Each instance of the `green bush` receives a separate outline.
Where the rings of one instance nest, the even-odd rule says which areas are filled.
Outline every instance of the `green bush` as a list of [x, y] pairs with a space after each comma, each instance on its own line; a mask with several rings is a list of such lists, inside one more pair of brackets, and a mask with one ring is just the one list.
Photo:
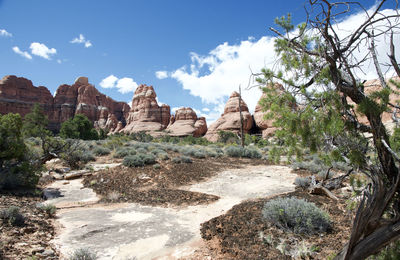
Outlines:
[[56, 206], [55, 206], [51, 204], [42, 204], [37, 207], [44, 212], [50, 217], [56, 216], [55, 215], [56, 211], [56, 209], [57, 211]]
[[25, 145], [21, 131], [22, 125], [22, 120], [19, 114], [11, 114], [0, 115], [0, 189], [6, 188], [25, 187], [33, 187], [37, 184], [42, 166], [39, 153]]
[[96, 254], [92, 252], [89, 249], [83, 248], [73, 251], [75, 252], [70, 256], [69, 260], [93, 260], [97, 259], [97, 258]]
[[245, 147], [243, 150], [242, 158], [243, 157], [250, 158], [254, 158], [258, 159], [262, 158], [262, 153], [256, 148], [251, 148]]
[[15, 206], [11, 206], [10, 208], [4, 209], [0, 211], [0, 219], [2, 219], [3, 223], [7, 223], [13, 226], [20, 226], [24, 225], [25, 221], [25, 220], [24, 216], [20, 213], [20, 208]]
[[154, 164], [153, 167], [156, 171], [157, 170], [161, 169], [161, 165], [157, 163], [158, 164]]
[[218, 142], [220, 142], [226, 144], [239, 144], [239, 140], [238, 136], [234, 133], [229, 131], [218, 131]]
[[311, 178], [307, 177], [296, 177], [295, 182], [295, 186], [300, 188], [304, 189], [310, 186], [311, 182]]
[[96, 159], [93, 155], [88, 149], [85, 143], [79, 140], [67, 139], [66, 141], [66, 145], [65, 149], [60, 155], [61, 160], [68, 166], [72, 169], [81, 169], [84, 165], [90, 161], [94, 161]]
[[262, 211], [263, 217], [265, 220], [286, 231], [290, 231], [299, 234], [314, 234], [328, 231], [331, 227], [331, 221], [329, 215], [314, 204], [298, 198], [292, 197], [290, 198], [278, 198], [268, 201], [264, 206]]
[[107, 155], [111, 153], [110, 149], [109, 149], [105, 147], [98, 146], [94, 148], [92, 152], [97, 156], [102, 156]]
[[165, 152], [164, 153], [160, 153], [156, 156], [160, 159], [163, 160], [169, 160], [169, 155]]
[[99, 139], [98, 133], [97, 132], [95, 128], [94, 130], [93, 124], [85, 115], [81, 114], [76, 114], [73, 118], [69, 119], [63, 123], [62, 123], [60, 131], [60, 136], [64, 138], [78, 139], [87, 140], [95, 140]]
[[184, 163], [192, 163], [192, 159], [190, 157], [184, 156], [177, 156], [179, 157], [174, 157], [172, 160], [172, 162], [177, 164]]
[[141, 154], [138, 156], [142, 157], [143, 160], [146, 165], [148, 165], [156, 163], [156, 157], [152, 154]]
[[229, 146], [225, 148], [225, 154], [231, 157], [241, 157], [243, 153], [243, 148], [240, 146]]
[[123, 165], [129, 167], [137, 167], [144, 166], [145, 164], [143, 158], [142, 158], [138, 155], [132, 155], [134, 156], [129, 156], [125, 157], [123, 161]]
[[135, 155], [136, 153], [136, 151], [130, 148], [119, 148], [113, 156], [115, 158], [123, 158], [130, 155]]
[[143, 131], [140, 132], [132, 133], [130, 136], [131, 139], [139, 142], [143, 142], [147, 143], [152, 141], [153, 139], [153, 137], [145, 132]]

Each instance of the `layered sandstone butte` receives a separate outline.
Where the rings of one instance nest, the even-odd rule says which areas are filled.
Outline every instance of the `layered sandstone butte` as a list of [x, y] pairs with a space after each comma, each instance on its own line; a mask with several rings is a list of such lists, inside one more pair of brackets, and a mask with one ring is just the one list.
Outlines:
[[123, 126], [125, 123], [125, 119], [130, 109], [129, 105], [124, 102], [117, 102], [105, 95], [101, 93], [92, 85], [88, 81], [87, 77], [81, 77], [76, 80], [74, 84], [70, 86], [65, 84], [60, 86], [57, 90], [54, 100], [54, 120], [58, 122], [63, 122], [74, 116], [76, 114], [83, 114], [87, 116], [89, 120], [91, 120], [96, 128], [100, 128], [107, 129], [112, 132], [118, 131], [118, 125], [120, 121]]
[[168, 135], [175, 136], [189, 136], [200, 137], [204, 135], [207, 131], [207, 126], [206, 122], [205, 117], [198, 118], [196, 112], [191, 108], [185, 107], [177, 110], [175, 114], [171, 116], [169, 125], [167, 128]]
[[252, 128], [253, 122], [252, 116], [249, 112], [249, 110], [246, 104], [242, 99], [239, 107], [239, 93], [233, 92], [225, 105], [224, 112], [218, 120], [212, 124], [210, 126], [205, 136], [208, 140], [214, 142], [218, 140], [218, 131], [231, 131], [236, 133], [240, 132], [241, 125], [240, 114], [240, 108], [241, 108], [243, 120], [243, 125], [244, 133], [248, 133], [251, 128]]
[[46, 87], [35, 87], [30, 80], [14, 76], [5, 76], [0, 82], [0, 114], [14, 113], [18, 113], [24, 116], [32, 110], [34, 104], [37, 103], [43, 108], [44, 113], [48, 116], [50, 122], [49, 129], [57, 131], [62, 123], [78, 113], [84, 114], [93, 122], [96, 127], [109, 129], [111, 132], [122, 128], [125, 123], [125, 117], [129, 111], [130, 107], [125, 103], [115, 101], [101, 93], [92, 85], [88, 81], [87, 77], [81, 77], [77, 79], [73, 85], [61, 85], [57, 90], [54, 98]]
[[132, 107], [127, 117], [126, 121], [127, 125], [125, 127], [122, 131], [123, 133], [147, 132], [151, 134], [156, 134], [154, 133], [164, 130], [168, 126], [170, 118], [170, 107], [164, 104], [159, 106], [156, 99], [156, 94], [152, 86], [141, 85], [137, 87], [137, 88], [134, 94], [132, 102]]
[[267, 138], [272, 135], [273, 135], [277, 128], [273, 126], [273, 122], [275, 122], [271, 119], [266, 119], [265, 117], [268, 112], [269, 111], [265, 111], [260, 103], [263, 98], [265, 98], [266, 94], [264, 93], [263, 93], [255, 108], [254, 115], [253, 114], [254, 121], [256, 126], [261, 132], [263, 138]]

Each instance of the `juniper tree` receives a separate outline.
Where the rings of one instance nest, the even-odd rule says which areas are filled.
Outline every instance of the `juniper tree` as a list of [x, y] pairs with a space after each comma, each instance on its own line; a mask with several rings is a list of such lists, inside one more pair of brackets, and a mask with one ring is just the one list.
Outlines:
[[[350, 239], [343, 249], [337, 254], [336, 259], [362, 259], [377, 252], [391, 242], [400, 238], [400, 180], [399, 167], [400, 157], [391, 148], [390, 137], [382, 121], [382, 113], [399, 107], [389, 101], [389, 95], [400, 88], [400, 83], [391, 80], [392, 89], [382, 74], [382, 69], [392, 69], [400, 78], [400, 68], [395, 56], [395, 47], [392, 34], [399, 32], [399, 14], [395, 12], [390, 14], [381, 10], [385, 0], [381, 0], [371, 10], [367, 10], [358, 2], [335, 2], [324, 0], [310, 0], [306, 2], [307, 20], [295, 28], [290, 15], [275, 20], [280, 29], [270, 28], [277, 36], [274, 47], [280, 62], [275, 70], [265, 69], [257, 76], [266, 94], [263, 105], [271, 110], [269, 117], [273, 117], [278, 130], [277, 137], [294, 152], [301, 156], [303, 147], [308, 147], [313, 152], [324, 151], [326, 161], [346, 161], [357, 168], [369, 178], [370, 182], [365, 189], [354, 219]], [[365, 12], [365, 20], [354, 30], [339, 31], [336, 25], [354, 6]], [[371, 93], [364, 92], [362, 68], [367, 63], [373, 63], [382, 88]], [[388, 61], [385, 65], [378, 62], [375, 43], [378, 39], [384, 38], [389, 42], [388, 51]], [[368, 123], [364, 124], [359, 121], [361, 116], [366, 118]], [[359, 53], [359, 49], [368, 46], [366, 53]]]

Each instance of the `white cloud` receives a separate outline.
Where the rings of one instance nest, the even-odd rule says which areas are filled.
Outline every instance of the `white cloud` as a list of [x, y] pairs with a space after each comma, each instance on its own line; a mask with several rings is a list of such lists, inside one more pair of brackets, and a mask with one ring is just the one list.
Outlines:
[[210, 109], [208, 108], [203, 108], [202, 111], [206, 112], [210, 112]]
[[32, 59], [32, 56], [26, 51], [21, 51], [18, 46], [14, 46], [12, 49], [13, 51], [23, 57], [28, 59]]
[[166, 104], [166, 103], [159, 101], [158, 97], [156, 97], [157, 104], [160, 106], [161, 106], [165, 104]]
[[55, 55], [57, 52], [55, 48], [50, 48], [50, 49], [44, 44], [36, 42], [34, 42], [30, 44], [31, 53], [34, 55], [42, 57], [42, 58], [50, 60], [52, 55]]
[[12, 37], [12, 34], [8, 32], [4, 29], [0, 29], [0, 36], [8, 37]]
[[84, 44], [85, 47], [88, 48], [92, 46], [92, 42], [91, 44], [90, 40], [86, 40], [83, 34], [80, 34], [79, 37], [77, 37], [70, 41], [70, 43]]
[[62, 62], [62, 60], [58, 59], [57, 62], [59, 64], [63, 63]]
[[102, 80], [99, 85], [103, 88], [114, 88], [115, 86], [115, 84], [118, 80], [118, 78], [113, 75], [111, 75], [107, 77]]
[[183, 106], [179, 106], [181, 107], [175, 107], [171, 108], [171, 114], [175, 114], [175, 112], [179, 109], [183, 108]]
[[[273, 68], [277, 65], [277, 58], [274, 51], [274, 37], [266, 36], [257, 39], [249, 35], [248, 39], [232, 45], [226, 42], [217, 46], [206, 55], [201, 55], [194, 52], [190, 53], [191, 63], [183, 66], [171, 72], [166, 73], [168, 76], [178, 81], [185, 90], [189, 90], [191, 95], [201, 98], [202, 102], [211, 108], [210, 111], [203, 110], [209, 124], [217, 118], [218, 118], [223, 111], [226, 100], [233, 91], [238, 91], [239, 84], [241, 85], [243, 99], [247, 104], [251, 112], [254, 112], [255, 107], [261, 95], [261, 91], [257, 88], [246, 89], [249, 83], [249, 79], [251, 72], [258, 73], [261, 69], [266, 67]], [[340, 29], [340, 37], [347, 35], [364, 21], [365, 14], [360, 13], [348, 17], [335, 26]], [[389, 39], [385, 39], [383, 36], [376, 40], [376, 47], [380, 63], [388, 63], [387, 55]], [[357, 72], [361, 79], [366, 79], [377, 78], [373, 62], [366, 62], [362, 68], [365, 73]], [[360, 60], [368, 51], [368, 46], [360, 46], [359, 52], [355, 56]], [[400, 33], [397, 31], [394, 36], [395, 47], [400, 44]], [[385, 15], [395, 14], [396, 10], [384, 10]], [[400, 56], [400, 48], [396, 48], [396, 56]], [[214, 109], [210, 107], [209, 104], [215, 105]], [[392, 24], [397, 24], [393, 20]]]
[[132, 78], [125, 77], [120, 79], [113, 75], [110, 75], [102, 80], [99, 84], [101, 87], [106, 88], [117, 88], [120, 93], [124, 94], [130, 92], [134, 92], [138, 85]]
[[158, 79], [163, 79], [168, 78], [168, 72], [166, 71], [156, 71], [155, 74]]

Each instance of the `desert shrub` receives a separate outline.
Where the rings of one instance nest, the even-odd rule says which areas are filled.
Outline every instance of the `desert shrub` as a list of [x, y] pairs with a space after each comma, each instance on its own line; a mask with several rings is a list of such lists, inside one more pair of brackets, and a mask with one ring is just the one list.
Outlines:
[[94, 161], [96, 159], [93, 155], [88, 149], [84, 142], [78, 140], [68, 139], [66, 141], [66, 145], [65, 149], [60, 155], [61, 160], [68, 166], [73, 169], [79, 169], [83, 167], [84, 165], [90, 161]]
[[186, 156], [181, 155], [183, 156], [174, 157], [172, 160], [172, 162], [177, 164], [182, 163], [192, 163], [192, 159], [190, 157]]
[[40, 146], [41, 144], [42, 143], [40, 138], [36, 137], [28, 137], [30, 138], [26, 138], [25, 141], [27, 143], [33, 146]]
[[142, 157], [143, 160], [146, 165], [152, 164], [156, 163], [156, 157], [152, 154], [141, 154], [138, 156]]
[[231, 157], [241, 157], [243, 153], [243, 148], [240, 146], [228, 146], [225, 150], [225, 154]]
[[203, 150], [199, 150], [195, 152], [194, 152], [193, 156], [192, 154], [193, 157], [203, 159], [201, 158], [206, 158], [206, 154], [207, 155], [205, 151]]
[[169, 155], [165, 152], [161, 153], [160, 152], [157, 156], [159, 159], [164, 160], [169, 160]]
[[264, 206], [262, 211], [263, 217], [265, 220], [284, 230], [293, 232], [299, 234], [314, 234], [328, 231], [331, 227], [331, 221], [329, 215], [314, 204], [298, 198], [292, 197], [290, 198], [278, 198], [268, 201]]
[[16, 206], [11, 206], [10, 208], [4, 209], [0, 211], [0, 219], [2, 219], [3, 223], [7, 223], [13, 226], [20, 226], [24, 225], [25, 221], [25, 220], [24, 216], [20, 213], [20, 208]]
[[109, 149], [105, 147], [98, 146], [94, 148], [92, 152], [97, 156], [102, 156], [107, 155], [111, 153], [110, 149]]
[[136, 151], [132, 149], [128, 148], [121, 148], [117, 149], [117, 150], [113, 156], [115, 158], [123, 158], [129, 155], [135, 155], [136, 153]]
[[129, 167], [137, 167], [144, 166], [145, 164], [143, 158], [138, 155], [135, 155], [131, 156], [126, 156], [123, 161], [123, 165]]
[[311, 182], [311, 178], [307, 177], [296, 177], [295, 182], [295, 186], [300, 188], [304, 189], [310, 186]]
[[147, 152], [148, 151], [144, 148], [139, 148], [136, 150], [137, 154], [146, 154]]
[[51, 217], [55, 216], [56, 210], [56, 206], [55, 206], [52, 204], [41, 204], [37, 207], [44, 212], [50, 217]]
[[206, 153], [208, 157], [218, 157], [222, 155], [219, 154], [214, 150], [209, 149], [205, 151], [207, 152]]
[[218, 142], [220, 142], [226, 144], [230, 144], [234, 143], [238, 144], [239, 143], [239, 139], [238, 137], [235, 133], [228, 131], [218, 131]]
[[321, 179], [325, 179], [327, 177], [327, 179], [330, 179], [334, 177], [335, 174], [336, 173], [331, 170], [329, 172], [328, 177], [327, 175], [326, 177], [327, 171], [328, 170], [323, 170], [319, 172], [318, 172], [317, 176]]
[[90, 251], [90, 250], [86, 248], [82, 248], [74, 251], [72, 255], [70, 256], [69, 260], [93, 260], [97, 259], [97, 258], [96, 254]]
[[119, 192], [115, 191], [112, 191], [107, 194], [107, 199], [110, 201], [118, 201], [121, 196]]
[[155, 155], [157, 155], [161, 153], [165, 153], [165, 151], [159, 148], [154, 148], [156, 149], [151, 150], [151, 153]]
[[161, 165], [157, 163], [153, 165], [153, 168], [156, 170], [161, 169]]
[[145, 132], [143, 131], [139, 132], [138, 132], [130, 134], [130, 138], [135, 141], [147, 143], [152, 141], [153, 139], [153, 137]]
[[348, 164], [344, 162], [338, 161], [333, 161], [332, 163], [332, 167], [338, 170], [343, 171], [345, 172], [350, 170], [352, 167]]
[[146, 165], [153, 164], [156, 162], [156, 158], [154, 155], [150, 154], [139, 154], [135, 155], [124, 157], [123, 164], [124, 165], [128, 167], [138, 167]]
[[255, 148], [251, 148], [245, 147], [243, 150], [243, 152], [242, 157], [253, 158], [258, 158], [256, 159], [262, 158], [262, 154], [258, 149], [254, 147]]
[[282, 152], [283, 152], [281, 147], [275, 146], [272, 147], [272, 148], [268, 150], [268, 154], [269, 160], [277, 164], [280, 162]]

